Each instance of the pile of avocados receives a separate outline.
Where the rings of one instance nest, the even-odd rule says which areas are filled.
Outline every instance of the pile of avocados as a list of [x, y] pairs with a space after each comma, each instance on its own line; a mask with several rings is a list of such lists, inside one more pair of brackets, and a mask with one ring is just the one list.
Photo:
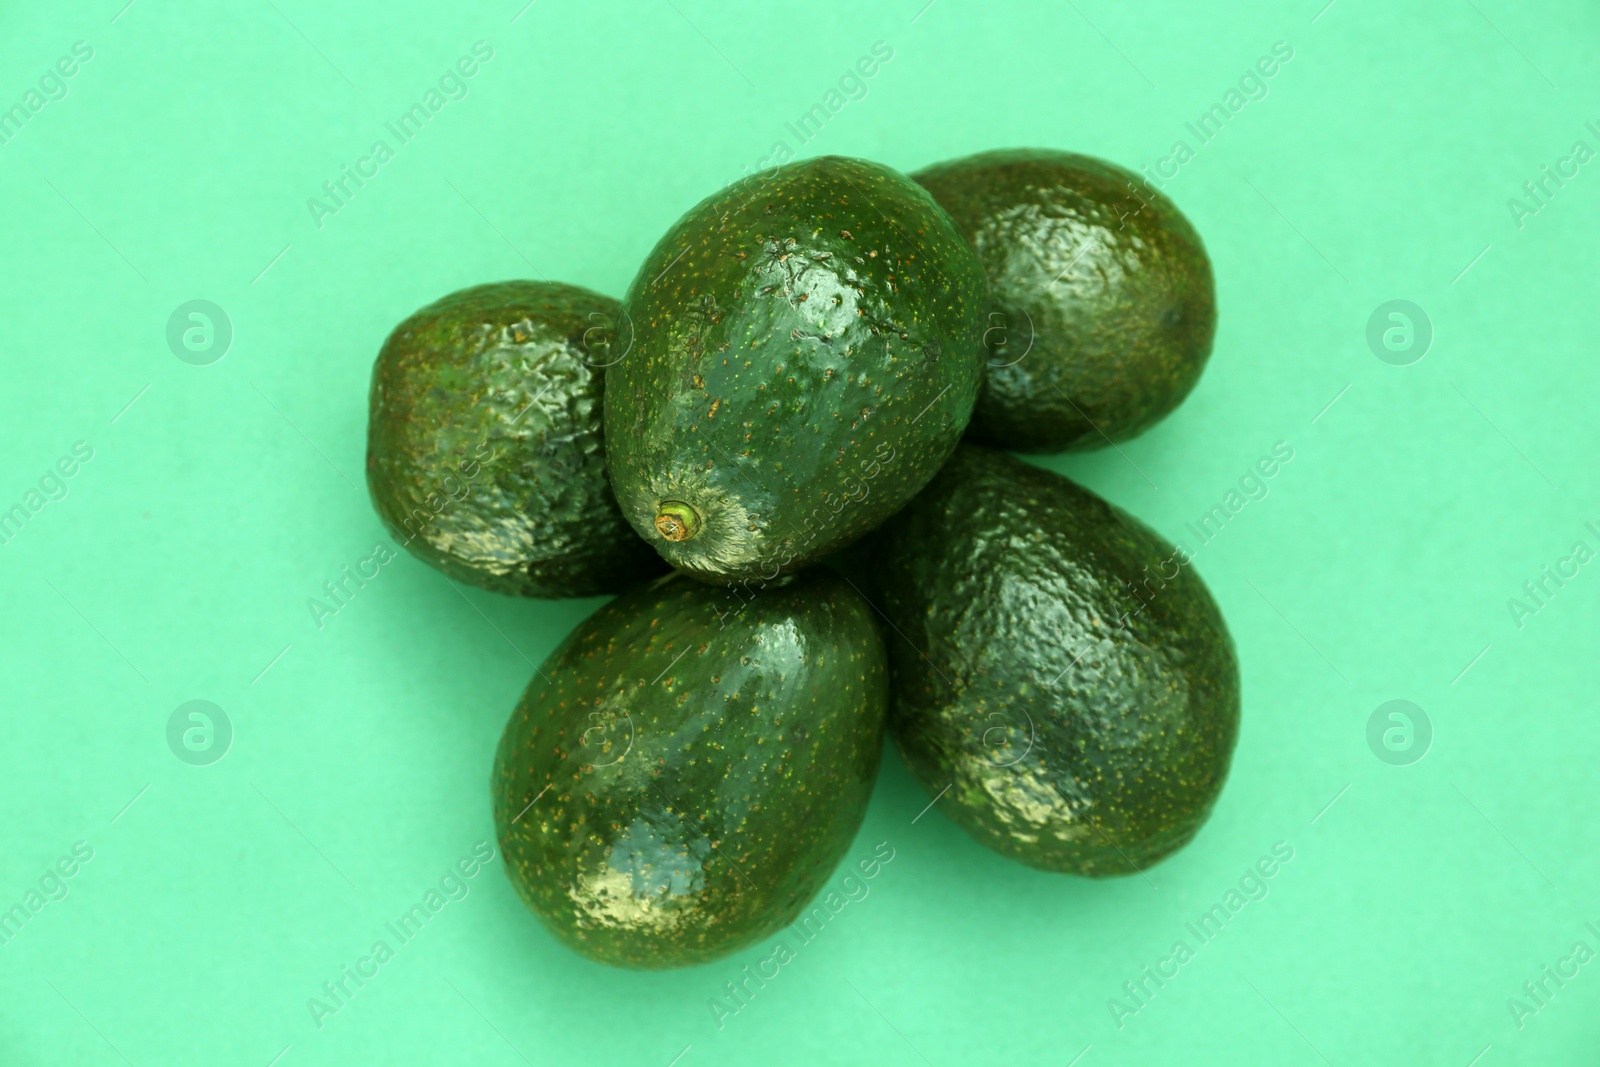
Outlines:
[[826, 156], [764, 170], [700, 202], [659, 240], [621, 302], [565, 283], [512, 280], [448, 294], [396, 326], [378, 354], [371, 384], [367, 479], [381, 521], [410, 552], [454, 579], [507, 594], [547, 598], [617, 594], [578, 626], [538, 669], [505, 727], [491, 770], [492, 809], [506, 870], [521, 898], [554, 936], [591, 960], [640, 969], [701, 964], [783, 930], [811, 902], [844, 857], [865, 815], [887, 733], [940, 811], [992, 851], [1040, 870], [1100, 878], [1141, 872], [1188, 843], [1206, 820], [1225, 781], [1240, 722], [1239, 670], [1218, 605], [1179, 548], [1083, 486], [1008, 454], [1092, 449], [1139, 434], [1174, 409], [1196, 384], [1211, 351], [1216, 319], [1213, 275], [1199, 236], [1173, 203], [1131, 172], [1092, 157], [1047, 150], [1002, 150], [937, 165], [910, 177], [868, 160]]

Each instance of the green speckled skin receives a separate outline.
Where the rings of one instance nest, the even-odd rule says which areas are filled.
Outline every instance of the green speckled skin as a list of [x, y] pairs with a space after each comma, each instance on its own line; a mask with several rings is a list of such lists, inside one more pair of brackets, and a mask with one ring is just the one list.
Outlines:
[[914, 776], [938, 801], [939, 807], [982, 844], [1035, 868], [1092, 876], [1121, 875], [1148, 867], [1188, 842], [1205, 821], [1223, 785], [1237, 736], [1240, 702], [1238, 667], [1227, 628], [1209, 591], [1175, 548], [1127, 514], [1069, 480], [1000, 453], [966, 443], [924, 492], [860, 548], [870, 562], [874, 601], [903, 636], [888, 636], [894, 695], [890, 728]]
[[371, 498], [386, 527], [413, 554], [460, 581], [504, 593], [543, 597], [585, 596], [613, 592], [666, 569], [623, 519], [608, 486], [601, 432], [604, 375], [619, 306], [615, 300], [577, 287], [549, 282], [513, 281], [462, 289], [413, 314], [391, 333], [375, 362], [370, 397], [367, 474]]
[[712, 588], [676, 574], [635, 589], [608, 603], [578, 627], [543, 665], [510, 718], [497, 750], [492, 785], [494, 816], [506, 868], [521, 897], [551, 932], [575, 950], [602, 963], [658, 969], [706, 962], [768, 935], [790, 923], [834, 871], [860, 826], [879, 763], [888, 695], [886, 655], [869, 606], [844, 581], [826, 572], [762, 590], [736, 614], [721, 615], [721, 599]]
[[[966, 426], [982, 378], [981, 317], [988, 293], [978, 260], [927, 192], [896, 171], [867, 161], [825, 156], [764, 171], [708, 199], [687, 213], [654, 247], [623, 302], [632, 343], [609, 370], [605, 418], [612, 480], [625, 515], [671, 564], [705, 581], [768, 579], [797, 569], [870, 530], [917, 492], [945, 461]], [[668, 541], [652, 523], [666, 500], [688, 503], [703, 519], [694, 537]]]
[[1171, 201], [1136, 174], [1092, 157], [1054, 151], [1021, 149], [985, 153], [933, 166], [914, 176], [948, 212], [976, 250], [990, 280], [994, 301], [984, 333], [988, 359], [984, 386], [969, 428], [969, 438], [997, 447], [1034, 453], [1093, 448], [1137, 435], [1176, 408], [1197, 382], [1210, 355], [1216, 323], [1215, 291], [1210, 263], [1198, 234]]

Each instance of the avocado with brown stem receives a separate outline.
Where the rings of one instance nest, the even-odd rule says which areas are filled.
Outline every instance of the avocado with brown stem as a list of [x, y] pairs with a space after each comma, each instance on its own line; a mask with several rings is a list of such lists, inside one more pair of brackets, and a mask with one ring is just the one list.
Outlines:
[[980, 318], [988, 293], [978, 259], [925, 189], [888, 167], [852, 158], [820, 157], [763, 171], [703, 201], [675, 224], [650, 253], [624, 299], [623, 340], [607, 376], [605, 427], [612, 484], [626, 518], [672, 565], [706, 582], [760, 583], [797, 570], [867, 532], [914, 495], [947, 458], [967, 424], [981, 379]]

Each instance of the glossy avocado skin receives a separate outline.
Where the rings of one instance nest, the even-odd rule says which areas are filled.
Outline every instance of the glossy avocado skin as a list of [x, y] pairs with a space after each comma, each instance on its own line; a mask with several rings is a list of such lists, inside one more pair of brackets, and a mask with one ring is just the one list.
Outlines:
[[1146, 868], [1184, 845], [1204, 823], [1225, 780], [1238, 730], [1240, 695], [1237, 661], [1224, 621], [1208, 590], [1177, 550], [1135, 519], [1068, 480], [996, 451], [965, 443], [927, 490], [867, 541], [873, 601], [901, 636], [888, 632], [894, 698], [889, 727], [912, 773], [954, 821], [993, 850], [1036, 868], [1092, 876], [1124, 875]]
[[950, 214], [983, 263], [995, 299], [984, 332], [988, 363], [984, 386], [969, 428], [969, 438], [995, 447], [1037, 453], [1095, 448], [1136, 436], [1172, 411], [1195, 386], [1209, 357], [1216, 325], [1215, 287], [1209, 261], [1198, 234], [1170, 200], [1135, 173], [1091, 157], [1049, 150], [1015, 149], [980, 154], [933, 166], [914, 176]]
[[735, 615], [724, 617], [714, 589], [675, 574], [625, 593], [593, 613], [544, 663], [508, 722], [496, 755], [492, 786], [495, 823], [507, 871], [522, 899], [561, 941], [592, 960], [629, 967], [660, 968], [705, 963], [788, 925], [830, 876], [860, 827], [879, 762], [887, 701], [887, 663], [871, 609], [843, 580], [821, 572], [762, 590]]
[[[896, 171], [867, 161], [825, 156], [764, 171], [703, 201], [672, 227], [650, 254], [624, 300], [624, 328], [632, 335], [608, 373], [605, 421], [613, 486], [628, 521], [674, 566], [708, 582], [768, 580], [793, 571], [866, 532], [915, 494], [952, 451], [968, 421], [981, 379], [980, 331], [987, 293], [981, 266], [927, 192]], [[663, 526], [663, 505], [687, 506], [689, 533], [676, 518]]]
[[604, 375], [619, 306], [615, 300], [577, 287], [549, 282], [513, 281], [462, 289], [414, 313], [390, 334], [375, 363], [370, 394], [367, 475], [371, 500], [387, 528], [413, 554], [460, 581], [499, 592], [540, 597], [584, 596], [612, 592], [666, 569], [623, 519], [608, 486], [601, 431]]

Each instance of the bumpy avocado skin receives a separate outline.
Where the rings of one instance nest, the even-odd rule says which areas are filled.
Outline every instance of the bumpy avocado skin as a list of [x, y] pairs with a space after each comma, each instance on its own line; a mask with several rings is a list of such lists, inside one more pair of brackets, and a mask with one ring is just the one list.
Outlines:
[[[867, 161], [825, 156], [763, 171], [703, 201], [675, 224], [651, 252], [625, 298], [623, 329], [632, 333], [608, 373], [605, 423], [612, 483], [628, 521], [676, 567], [709, 582], [768, 580], [801, 567], [868, 531], [917, 492], [950, 454], [967, 423], [982, 378], [981, 315], [987, 301], [986, 281], [974, 253], [926, 191], [896, 171]], [[691, 536], [674, 541], [682, 527], [656, 525], [664, 504], [686, 504], [693, 512]]]
[[1192, 391], [1209, 357], [1216, 325], [1215, 289], [1210, 263], [1198, 234], [1170, 200], [1135, 173], [1091, 157], [1049, 150], [1018, 149], [990, 152], [936, 165], [914, 175], [948, 212], [983, 262], [994, 295], [984, 335], [988, 361], [983, 388], [968, 431], [970, 439], [1001, 448], [1037, 453], [1095, 448], [1136, 436], [1172, 411]]
[[464, 288], [416, 312], [392, 331], [374, 365], [369, 407], [367, 478], [373, 504], [389, 531], [413, 554], [458, 580], [495, 591], [535, 597], [585, 596], [613, 592], [666, 569], [625, 522], [607, 484], [601, 421], [604, 379], [619, 308], [617, 300], [574, 286], [550, 282], [512, 281]]
[[871, 559], [869, 594], [897, 632], [888, 636], [894, 697], [889, 727], [912, 773], [948, 815], [983, 845], [1035, 868], [1091, 876], [1125, 875], [1148, 867], [1187, 843], [1205, 821], [1223, 785], [1238, 731], [1240, 688], [1234, 648], [1214, 599], [1178, 550], [1133, 518], [1070, 481], [999, 452], [965, 443], [926, 490], [854, 553]]
[[862, 820], [880, 759], [888, 692], [886, 655], [870, 607], [841, 579], [820, 571], [762, 591], [736, 614], [724, 615], [713, 588], [674, 574], [621, 595], [581, 624], [543, 665], [508, 722], [496, 755], [492, 785], [494, 816], [506, 868], [521, 898], [561, 942], [599, 962], [635, 968], [661, 968], [705, 963], [777, 931], [793, 920], [841, 861]]

